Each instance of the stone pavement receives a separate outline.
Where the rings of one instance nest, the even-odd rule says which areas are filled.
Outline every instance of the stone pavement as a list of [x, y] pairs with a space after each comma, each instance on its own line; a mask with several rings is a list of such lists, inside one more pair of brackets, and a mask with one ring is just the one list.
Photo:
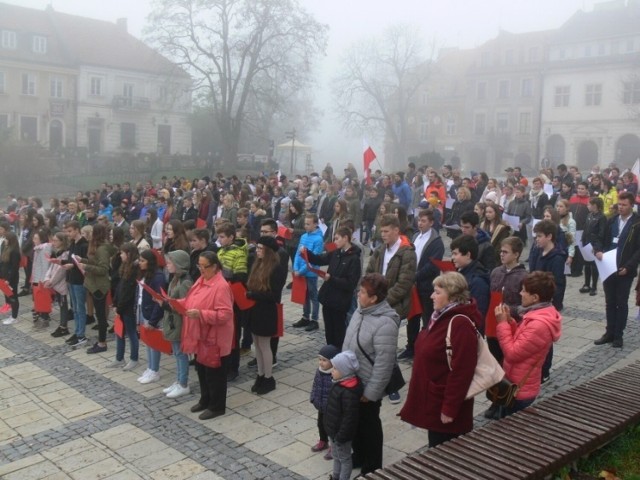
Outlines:
[[[332, 464], [309, 450], [317, 440], [316, 413], [308, 398], [317, 363], [317, 354], [324, 341], [323, 330], [309, 333], [290, 327], [300, 317], [301, 307], [285, 302], [286, 329], [278, 354], [279, 365], [274, 372], [278, 389], [260, 398], [249, 391], [256, 373], [245, 366], [251, 356], [242, 357], [241, 375], [229, 387], [227, 415], [208, 421], [200, 421], [188, 408], [198, 400], [196, 394], [174, 400], [167, 399], [160, 390], [175, 381], [174, 359], [164, 355], [161, 364], [162, 382], [143, 385], [135, 380], [146, 367], [145, 349], [141, 347], [141, 361], [136, 373], [105, 368], [115, 355], [114, 342], [104, 354], [87, 355], [84, 348], [75, 351], [50, 335], [58, 315], [54, 312], [52, 326], [46, 331], [34, 331], [30, 317], [31, 302], [23, 297], [21, 304], [21, 321], [11, 326], [0, 325], [0, 478], [7, 479], [198, 479], [311, 479], [328, 478]], [[563, 338], [556, 346], [551, 381], [543, 386], [544, 397], [640, 358], [637, 307], [630, 301], [631, 312], [623, 350], [593, 346], [592, 342], [603, 333], [604, 299], [600, 289], [596, 297], [578, 294], [582, 279], [569, 277], [565, 302]], [[426, 433], [401, 422], [396, 415], [402, 405], [391, 405], [385, 398], [382, 410], [385, 440], [384, 464], [396, 461], [408, 454], [424, 448], [427, 442]], [[483, 398], [476, 402], [477, 426], [485, 422], [480, 413], [488, 406]], [[192, 390], [197, 390], [197, 377], [191, 369], [190, 382]], [[410, 363], [402, 363], [406, 379], [410, 377]], [[404, 346], [406, 330], [402, 327], [399, 350]]]

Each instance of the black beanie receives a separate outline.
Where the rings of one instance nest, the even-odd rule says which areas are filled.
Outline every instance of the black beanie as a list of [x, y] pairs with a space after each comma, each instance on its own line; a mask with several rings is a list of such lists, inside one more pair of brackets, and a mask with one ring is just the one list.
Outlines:
[[326, 345], [320, 349], [319, 355], [328, 360], [330, 360], [339, 353], [341, 353], [339, 349], [333, 345]]

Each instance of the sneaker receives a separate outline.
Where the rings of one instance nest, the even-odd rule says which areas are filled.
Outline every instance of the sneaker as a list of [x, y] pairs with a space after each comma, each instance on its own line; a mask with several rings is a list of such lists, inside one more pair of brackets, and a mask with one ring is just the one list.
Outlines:
[[160, 376], [159, 372], [156, 372], [150, 369], [150, 373], [139, 382], [142, 384], [146, 384], [159, 381], [160, 380]]
[[178, 382], [174, 382], [174, 383], [170, 385], [170, 386], [163, 389], [162, 392], [166, 394], [170, 393], [178, 384]]
[[255, 358], [251, 360], [247, 363], [247, 366], [250, 368], [256, 368], [257, 366], [257, 359]]
[[93, 346], [88, 349], [87, 350], [87, 354], [92, 354], [101, 353], [107, 351], [107, 346], [105, 345], [101, 346], [96, 341]]
[[31, 294], [31, 289], [25, 288], [23, 288], [17, 295], [18, 297], [22, 297], [27, 296]]
[[328, 450], [323, 457], [324, 460], [333, 460], [332, 451], [330, 445], [328, 449]]
[[313, 320], [309, 322], [309, 324], [305, 327], [304, 331], [309, 332], [314, 331], [319, 329], [319, 325], [317, 321], [313, 321]]
[[400, 396], [399, 392], [393, 392], [388, 395], [389, 402], [392, 404], [399, 404], [401, 400], [401, 396]]
[[92, 315], [87, 315], [86, 318], [86, 325], [89, 325], [95, 323], [95, 317]]
[[594, 288], [590, 290], [589, 295], [591, 296], [595, 296], [597, 295], [597, 291], [596, 288]]
[[148, 376], [152, 371], [151, 369], [147, 368], [143, 373], [137, 380], [139, 382], [140, 382]]
[[251, 348], [249, 347], [245, 347], [247, 348], [241, 348], [240, 351], [240, 355], [243, 356], [248, 354], [251, 353]]
[[5, 325], [10, 325], [15, 323], [18, 322], [18, 318], [9, 317], [9, 318], [4, 319], [2, 323]]
[[291, 325], [295, 328], [299, 328], [306, 327], [310, 324], [310, 320], [307, 319], [303, 317], [298, 321], [296, 322]]
[[95, 331], [96, 331], [100, 328], [99, 327], [96, 323], [95, 325], [92, 325], [94, 326], [90, 328]]
[[541, 382], [541, 384], [543, 384], [547, 383], [550, 379], [550, 375], [546, 374], [548, 375], [542, 377]]
[[123, 371], [130, 371], [136, 368], [138, 364], [138, 361], [134, 360], [129, 360], [123, 368]]
[[314, 452], [319, 452], [328, 449], [329, 447], [327, 442], [320, 440], [315, 445], [311, 447], [311, 451]]
[[110, 363], [105, 367], [110, 368], [122, 368], [125, 364], [124, 360], [114, 360], [114, 361]]
[[76, 341], [78, 337], [74, 334], [72, 336], [65, 340], [65, 343], [70, 344], [74, 344]]
[[55, 338], [59, 338], [60, 337], [69, 335], [69, 331], [68, 328], [59, 326], [55, 331], [51, 333], [51, 336]]
[[291, 290], [292, 288], [293, 282], [289, 282], [286, 286], [286, 289]]
[[589, 293], [591, 289], [590, 288], [588, 285], [582, 285], [584, 286], [579, 289], [580, 294], [581, 293]]
[[398, 360], [409, 360], [413, 359], [414, 355], [414, 351], [413, 348], [411, 348], [407, 347], [407, 348], [397, 356]]
[[70, 346], [75, 348], [84, 344], [87, 342], [87, 338], [85, 337], [77, 337], [74, 342], [69, 344]]
[[166, 394], [167, 399], [168, 398], [177, 398], [190, 394], [190, 388], [188, 385], [184, 387], [179, 384], [177, 384], [174, 389], [170, 392]]
[[6, 303], [1, 307], [0, 308], [0, 314], [2, 314], [7, 313], [11, 311], [11, 306], [7, 303]]

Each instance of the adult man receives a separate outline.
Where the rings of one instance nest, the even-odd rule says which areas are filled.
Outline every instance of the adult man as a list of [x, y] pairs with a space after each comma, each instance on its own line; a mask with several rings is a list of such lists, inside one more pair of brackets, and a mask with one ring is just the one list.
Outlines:
[[526, 188], [522, 185], [516, 185], [514, 188], [514, 198], [507, 204], [506, 213], [513, 216], [519, 217], [519, 230], [513, 233], [514, 235], [519, 237], [526, 246], [527, 240], [527, 235], [526, 226], [531, 220], [531, 206], [529, 202], [525, 197]]
[[[640, 217], [633, 212], [634, 196], [628, 192], [621, 192], [618, 199], [618, 214], [608, 221], [604, 246], [605, 251], [616, 250], [617, 271], [603, 281], [603, 287], [605, 295], [607, 325], [605, 334], [593, 344], [600, 345], [611, 343], [614, 348], [623, 348], [623, 334], [626, 326], [628, 314], [628, 298], [633, 280], [636, 275], [640, 258]], [[603, 256], [603, 252], [597, 252], [596, 256], [600, 261]]]
[[[319, 328], [318, 320], [319, 312], [318, 289], [317, 285], [318, 275], [307, 268], [307, 264], [300, 254], [300, 248], [295, 255], [293, 267], [293, 275], [305, 277], [307, 286], [306, 295], [302, 318], [292, 325], [296, 328], [305, 327], [305, 331], [313, 331]], [[299, 247], [304, 247], [311, 252], [318, 255], [323, 251], [324, 245], [322, 232], [318, 226], [318, 218], [316, 214], [306, 214], [304, 220], [304, 225], [305, 233], [300, 237]]]
[[181, 220], [184, 222], [188, 220], [196, 221], [198, 216], [198, 210], [194, 207], [193, 200], [193, 192], [185, 192], [183, 199], [183, 205], [182, 216]]
[[125, 240], [130, 242], [131, 238], [129, 231], [129, 225], [124, 216], [124, 213], [121, 207], [117, 207], [112, 210], [113, 226], [118, 227], [123, 229], [125, 233]]
[[394, 176], [394, 184], [392, 187], [393, 195], [397, 198], [400, 205], [404, 206], [405, 210], [408, 212], [411, 204], [412, 196], [411, 189], [407, 183], [404, 179], [404, 172], [398, 171]]
[[75, 333], [64, 342], [71, 346], [76, 347], [86, 343], [85, 331], [87, 318], [86, 313], [86, 291], [84, 285], [84, 276], [71, 258], [72, 254], [82, 258], [87, 258], [88, 244], [87, 240], [81, 235], [80, 225], [77, 221], [71, 220], [64, 226], [66, 234], [70, 241], [69, 254], [69, 259], [60, 261], [63, 269], [67, 270], [67, 275], [68, 289], [74, 315], [75, 325]]
[[[479, 311], [484, 319], [488, 311], [490, 300], [490, 284], [489, 273], [478, 261], [478, 242], [470, 235], [463, 234], [452, 241], [450, 246], [451, 250], [451, 258], [458, 271], [465, 277], [469, 286], [471, 297], [475, 299]], [[480, 329], [484, 334], [484, 323]]]
[[560, 178], [560, 182], [561, 184], [567, 182], [571, 183], [572, 184], [574, 183], [574, 179], [572, 175], [568, 171], [567, 166], [564, 164], [559, 164], [557, 167], [557, 174]]
[[[434, 212], [430, 209], [423, 209], [418, 212], [418, 231], [414, 236], [412, 241], [415, 249], [417, 263], [416, 276], [416, 284], [422, 307], [422, 326], [425, 327], [433, 312], [433, 301], [431, 297], [433, 290], [432, 282], [440, 273], [439, 269], [432, 264], [431, 259], [442, 260], [444, 253], [444, 244], [438, 232], [433, 228], [434, 222]], [[420, 329], [420, 317], [408, 318], [407, 327], [407, 345], [405, 349], [397, 358], [401, 359], [408, 359], [413, 358], [414, 350], [414, 344]]]
[[198, 258], [201, 253], [205, 251], [217, 251], [209, 244], [210, 238], [210, 232], [206, 229], [196, 229], [189, 233], [189, 241], [191, 249], [190, 258], [190, 268], [189, 273], [194, 282], [200, 277], [200, 271], [198, 267]]
[[480, 221], [477, 213], [473, 211], [467, 211], [462, 214], [460, 218], [461, 234], [473, 236], [478, 244], [478, 254], [477, 259], [490, 273], [496, 266], [496, 259], [497, 257], [495, 249], [491, 242], [491, 238], [488, 233], [478, 227]]
[[[415, 281], [417, 261], [414, 247], [406, 237], [400, 235], [400, 226], [398, 218], [392, 214], [384, 214], [380, 221], [380, 232], [383, 244], [374, 250], [368, 264], [365, 274], [374, 273], [381, 273], [387, 279], [389, 287], [387, 294], [387, 300], [389, 304], [398, 314], [401, 319], [406, 318], [409, 313], [411, 298], [411, 290]], [[398, 392], [392, 392], [389, 396], [389, 401], [393, 404], [400, 403], [400, 396]]]

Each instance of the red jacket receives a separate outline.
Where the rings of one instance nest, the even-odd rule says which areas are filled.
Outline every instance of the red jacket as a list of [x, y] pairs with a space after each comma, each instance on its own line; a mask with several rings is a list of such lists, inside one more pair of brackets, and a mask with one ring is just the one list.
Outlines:
[[438, 193], [438, 197], [441, 203], [438, 207], [442, 214], [443, 212], [443, 207], [446, 201], [447, 197], [445, 186], [441, 182], [436, 180], [435, 182], [431, 183], [426, 189], [424, 195], [425, 199], [428, 201], [430, 197], [431, 192], [434, 191]]
[[524, 400], [533, 399], [537, 396], [540, 390], [542, 365], [552, 343], [557, 341], [561, 337], [562, 317], [553, 306], [543, 308], [534, 310], [525, 313], [520, 324], [512, 320], [498, 323], [497, 328], [497, 337], [504, 355], [503, 366], [506, 377], [512, 382], [517, 384], [531, 371], [527, 380], [515, 398]]
[[180, 300], [186, 309], [200, 309], [200, 319], [184, 317], [182, 331], [182, 344], [181, 348], [184, 353], [197, 353], [200, 345], [200, 340], [207, 340], [218, 345], [221, 358], [231, 353], [234, 326], [233, 317], [233, 299], [231, 289], [221, 272], [208, 280], [200, 276], [187, 294], [186, 298]]
[[[412, 372], [407, 399], [400, 413], [402, 420], [418, 427], [443, 433], [467, 433], [473, 429], [473, 399], [465, 400], [476, 367], [478, 342], [476, 332], [471, 323], [460, 315], [466, 315], [478, 326], [482, 319], [474, 301], [456, 306], [444, 313], [433, 325], [430, 329], [423, 329], [419, 334], [416, 341]], [[451, 332], [452, 351], [451, 370], [447, 360], [445, 339], [450, 320], [453, 321]], [[441, 423], [441, 413], [454, 419], [452, 423], [445, 424]]]

